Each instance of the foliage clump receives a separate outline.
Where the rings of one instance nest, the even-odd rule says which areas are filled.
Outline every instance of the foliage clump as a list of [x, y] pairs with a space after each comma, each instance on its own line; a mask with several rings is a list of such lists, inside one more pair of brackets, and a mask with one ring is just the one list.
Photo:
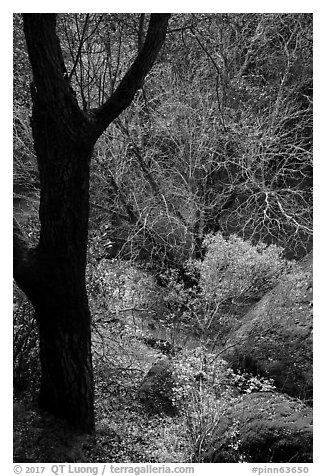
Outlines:
[[193, 462], [202, 462], [203, 456], [212, 444], [212, 438], [221, 418], [239, 395], [260, 392], [273, 392], [275, 388], [272, 380], [260, 377], [256, 377], [247, 373], [241, 373], [233, 371], [225, 360], [219, 358], [202, 347], [191, 350], [185, 350], [173, 359], [173, 376], [174, 380], [173, 395], [173, 402], [179, 413], [183, 416], [188, 438], [191, 443]]
[[209, 235], [203, 240], [206, 251], [203, 260], [189, 260], [187, 264], [188, 275], [194, 282], [197, 278], [197, 284], [189, 287], [179, 279], [176, 271], [172, 271], [167, 274], [167, 291], [164, 295], [164, 300], [170, 312], [168, 316], [170, 321], [183, 322], [185, 326], [192, 327], [202, 336], [206, 338], [213, 335], [218, 339], [222, 338], [236, 326], [238, 321], [245, 313], [252, 304], [260, 300], [264, 294], [278, 284], [282, 275], [290, 270], [292, 265], [282, 255], [283, 249], [274, 245], [267, 245], [263, 243], [254, 244], [235, 235], [226, 238], [220, 233]]
[[274, 245], [267, 245], [261, 242], [255, 245], [235, 235], [231, 235], [227, 240], [219, 233], [206, 237], [204, 241], [206, 252], [204, 260], [194, 265], [200, 272], [200, 284], [207, 300], [218, 303], [239, 301], [258, 300], [269, 290], [277, 284], [281, 275], [285, 270], [286, 262], [282, 257], [283, 249]]

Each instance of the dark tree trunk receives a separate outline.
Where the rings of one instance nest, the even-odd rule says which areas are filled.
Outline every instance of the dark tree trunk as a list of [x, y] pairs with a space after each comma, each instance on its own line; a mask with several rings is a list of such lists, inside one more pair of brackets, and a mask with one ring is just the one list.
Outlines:
[[40, 355], [42, 371], [41, 385], [39, 402], [41, 407], [56, 415], [66, 418], [82, 430], [89, 431], [94, 428], [93, 395], [93, 383], [91, 353], [90, 315], [87, 300], [86, 289], [79, 270], [74, 268], [68, 261], [56, 262], [51, 264], [45, 260], [46, 269], [57, 269], [56, 276], [48, 276], [47, 285], [39, 290], [38, 299], [34, 303], [40, 338]]
[[41, 407], [58, 416], [65, 418], [82, 431], [89, 432], [94, 431], [94, 389], [91, 354], [91, 320], [86, 291], [85, 276], [88, 232], [89, 198], [89, 164], [94, 144], [105, 129], [131, 102], [136, 92], [141, 86], [144, 78], [151, 68], [164, 41], [169, 15], [152, 14], [143, 48], [115, 92], [104, 105], [88, 114], [80, 109], [68, 81], [59, 41], [56, 35], [56, 14], [24, 14], [24, 32], [33, 73], [32, 96], [33, 107], [31, 123], [40, 176], [40, 214], [41, 231], [37, 248], [30, 248], [17, 229], [14, 235], [14, 277], [19, 287], [23, 290], [34, 306], [39, 332], [41, 368], [42, 372], [39, 402]]
[[33, 71], [34, 82], [32, 88], [33, 109], [31, 123], [40, 176], [40, 215], [41, 229], [39, 243], [36, 249], [27, 253], [25, 262], [17, 281], [33, 304], [39, 331], [41, 370], [40, 407], [58, 416], [66, 418], [75, 426], [84, 431], [91, 432], [94, 428], [94, 390], [91, 355], [91, 323], [85, 281], [89, 206], [89, 163], [94, 142], [89, 136], [89, 125], [86, 117], [79, 108], [68, 84], [64, 78], [65, 72], [60, 47], [55, 31], [55, 15], [24, 15], [24, 29]]
[[[91, 354], [90, 316], [84, 279], [73, 257], [55, 255], [40, 245], [36, 249], [26, 251], [25, 259], [19, 270], [16, 269], [16, 280], [18, 284], [25, 292], [33, 304], [39, 331], [41, 368], [42, 372], [39, 401], [40, 407], [58, 416], [66, 418], [75, 426], [86, 432], [92, 431], [94, 427], [93, 396], [93, 384]], [[20, 243], [20, 250], [24, 249]]]
[[49, 116], [45, 121], [52, 126], [45, 128], [45, 133], [39, 134], [38, 118], [45, 116], [39, 114], [37, 101], [34, 101], [33, 130], [38, 157], [42, 158], [39, 163], [41, 187], [40, 212], [41, 230], [39, 244], [35, 250], [26, 249], [25, 260], [20, 261], [20, 272], [15, 273], [16, 280], [33, 304], [39, 331], [41, 370], [41, 384], [39, 400], [40, 407], [58, 416], [66, 418], [75, 426], [83, 431], [90, 432], [94, 429], [94, 389], [91, 356], [91, 321], [86, 291], [85, 276], [87, 246], [89, 161], [91, 149], [86, 143], [81, 146], [71, 143], [70, 139], [61, 135], [61, 142], [55, 140], [56, 132], [54, 123]]

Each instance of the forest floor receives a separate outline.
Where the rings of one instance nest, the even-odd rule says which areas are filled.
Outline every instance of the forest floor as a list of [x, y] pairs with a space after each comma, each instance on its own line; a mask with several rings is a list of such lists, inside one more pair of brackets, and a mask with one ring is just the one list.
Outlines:
[[37, 396], [28, 394], [14, 403], [14, 462], [24, 463], [59, 462], [111, 462], [115, 463], [128, 462], [133, 463], [156, 462], [186, 462], [191, 460], [191, 447], [183, 416], [170, 417], [163, 414], [149, 414], [137, 398], [136, 387], [128, 388], [129, 380], [124, 387], [115, 385], [111, 386], [103, 381], [97, 381], [95, 410], [96, 414], [96, 431], [94, 435], [90, 436], [81, 435], [75, 432], [63, 421], [57, 419], [45, 412], [39, 410], [37, 404]]

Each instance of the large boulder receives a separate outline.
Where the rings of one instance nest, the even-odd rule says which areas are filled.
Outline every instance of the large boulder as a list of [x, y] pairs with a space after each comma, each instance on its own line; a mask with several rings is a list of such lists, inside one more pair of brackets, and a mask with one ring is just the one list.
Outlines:
[[176, 409], [173, 403], [173, 375], [171, 363], [167, 357], [163, 357], [156, 362], [147, 373], [142, 382], [138, 392], [138, 397], [144, 405], [148, 412], [153, 413], [165, 413], [169, 415], [176, 415]]
[[280, 394], [263, 392], [245, 395], [235, 400], [233, 404], [221, 418], [214, 432], [209, 448], [204, 455], [204, 463], [229, 463], [242, 462], [265, 463], [305, 463], [312, 462], [312, 409], [298, 401]]
[[298, 397], [307, 401], [312, 401], [312, 259], [311, 254], [291, 274], [284, 278], [282, 282], [253, 307], [243, 319], [241, 325], [230, 338], [226, 345], [224, 356], [231, 364], [233, 368], [272, 378], [277, 388], [281, 391], [291, 396]]

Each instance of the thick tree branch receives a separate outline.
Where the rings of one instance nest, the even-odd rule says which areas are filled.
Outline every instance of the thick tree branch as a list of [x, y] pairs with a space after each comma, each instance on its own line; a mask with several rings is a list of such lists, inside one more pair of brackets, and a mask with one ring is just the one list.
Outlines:
[[145, 77], [151, 69], [164, 42], [169, 18], [171, 14], [151, 14], [148, 30], [144, 44], [139, 54], [113, 94], [100, 108], [92, 111], [96, 119], [94, 132], [97, 139], [114, 119], [130, 105], [136, 92], [141, 88]]
[[[23, 14], [24, 26], [24, 30], [28, 52], [33, 74], [35, 84], [38, 89], [41, 88], [57, 87], [56, 81], [64, 81], [65, 68], [59, 42], [56, 33], [56, 14]], [[46, 84], [51, 79], [52, 81]]]
[[59, 40], [56, 33], [56, 14], [23, 14], [25, 37], [33, 75], [32, 91], [33, 107], [38, 113], [44, 115], [43, 121], [48, 123], [51, 116], [61, 113], [61, 131], [65, 136], [69, 136], [75, 141], [79, 139], [81, 135], [87, 137], [88, 122], [87, 117], [79, 107], [74, 92], [70, 86], [68, 76], [64, 62]]

